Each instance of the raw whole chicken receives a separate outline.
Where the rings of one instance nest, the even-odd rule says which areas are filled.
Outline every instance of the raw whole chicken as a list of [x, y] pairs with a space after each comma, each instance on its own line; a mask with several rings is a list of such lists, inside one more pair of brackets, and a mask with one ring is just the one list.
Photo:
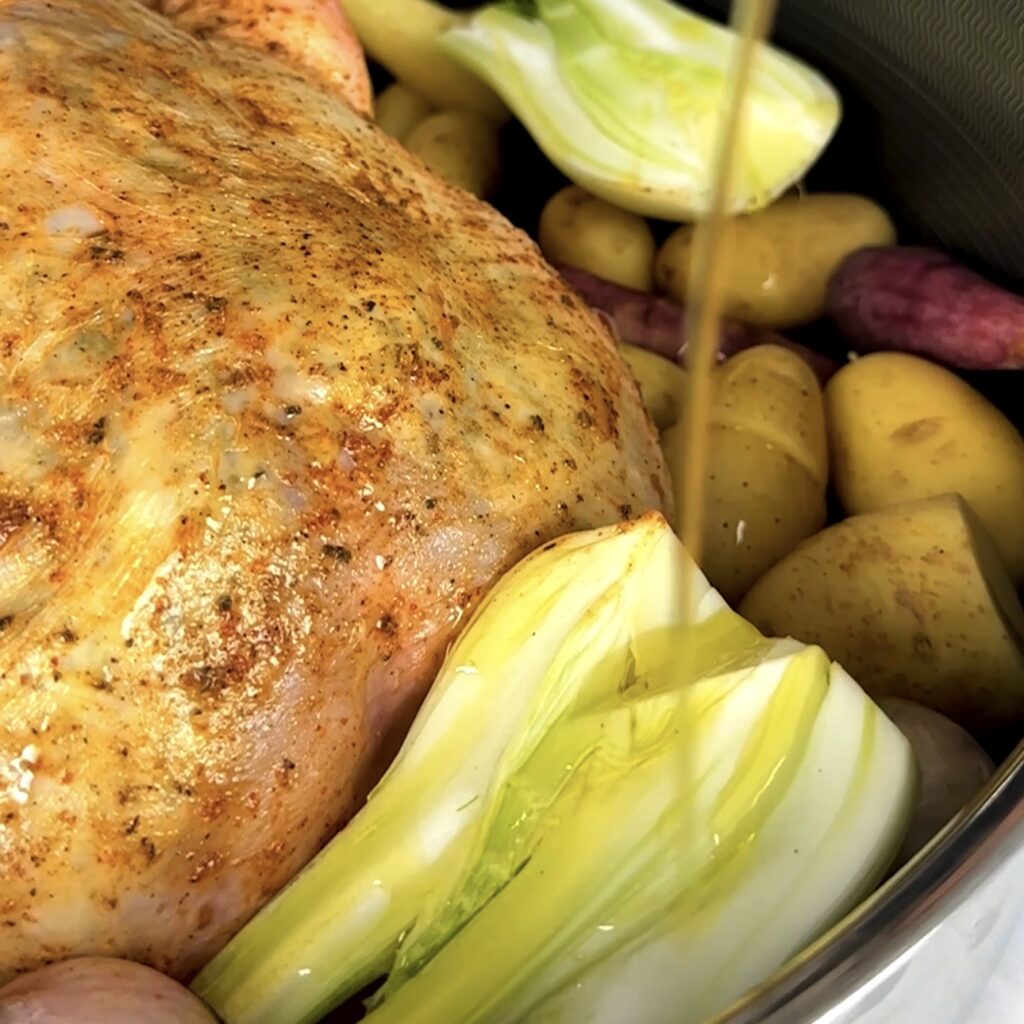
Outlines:
[[368, 121], [369, 87], [358, 45], [333, 0], [0, 0], [0, 654], [0, 981], [48, 960], [83, 954], [126, 955], [186, 979], [304, 864], [355, 809], [393, 752], [458, 627], [499, 573], [551, 536], [636, 515], [667, 503], [665, 470], [637, 390], [603, 328], [542, 261], [532, 243], [484, 204], [440, 182]]

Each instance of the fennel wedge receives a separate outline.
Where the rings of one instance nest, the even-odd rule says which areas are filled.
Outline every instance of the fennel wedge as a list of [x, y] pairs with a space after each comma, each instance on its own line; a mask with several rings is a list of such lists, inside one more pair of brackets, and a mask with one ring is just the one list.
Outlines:
[[[707, 213], [711, 195], [715, 148], [737, 41], [735, 32], [665, 0], [507, 0], [486, 6], [441, 34], [439, 47], [491, 85], [524, 124], [549, 159], [576, 184], [607, 201], [638, 214], [674, 220], [694, 220]], [[839, 95], [819, 73], [776, 48], [761, 46], [754, 67], [731, 212], [749, 211], [766, 205], [804, 175], [826, 147], [841, 117]]]
[[894, 856], [910, 814], [916, 774], [908, 744], [859, 689], [818, 650], [790, 640], [768, 640], [728, 608], [702, 577], [663, 518], [652, 513], [632, 523], [568, 536], [529, 556], [497, 583], [452, 649], [399, 755], [352, 823], [201, 974], [193, 987], [228, 1024], [307, 1024], [376, 978], [387, 976], [367, 1019], [375, 1023], [544, 1021], [699, 1021], [701, 1016], [679, 1016], [680, 1006], [718, 1010], [827, 926], [870, 887]]

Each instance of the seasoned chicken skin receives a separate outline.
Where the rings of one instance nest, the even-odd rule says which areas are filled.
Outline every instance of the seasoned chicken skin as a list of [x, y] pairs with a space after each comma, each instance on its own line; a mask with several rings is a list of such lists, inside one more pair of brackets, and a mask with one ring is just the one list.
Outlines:
[[498, 574], [552, 536], [633, 516], [667, 501], [664, 468], [637, 390], [600, 323], [560, 283], [528, 240], [482, 203], [440, 182], [365, 119], [366, 77], [343, 19], [295, 27], [324, 3], [152, 3], [123, 0], [0, 0], [0, 688], [0, 981], [45, 960], [89, 953], [126, 955], [187, 978], [345, 822], [387, 761], [460, 625]]

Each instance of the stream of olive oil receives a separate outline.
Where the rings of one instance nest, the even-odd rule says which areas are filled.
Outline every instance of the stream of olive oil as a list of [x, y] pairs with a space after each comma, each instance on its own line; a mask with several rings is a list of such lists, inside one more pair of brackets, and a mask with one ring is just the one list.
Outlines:
[[[739, 38], [733, 54], [733, 64], [726, 89], [714, 163], [713, 187], [707, 215], [696, 225], [688, 291], [686, 366], [689, 372], [682, 404], [682, 419], [684, 463], [675, 497], [681, 540], [697, 566], [701, 563], [707, 510], [706, 503], [710, 424], [713, 397], [712, 376], [716, 363], [723, 301], [722, 291], [729, 263], [729, 228], [737, 165], [742, 145], [745, 106], [758, 49], [770, 32], [778, 0], [733, 0], [730, 23]], [[680, 581], [687, 603], [694, 592], [691, 579]]]

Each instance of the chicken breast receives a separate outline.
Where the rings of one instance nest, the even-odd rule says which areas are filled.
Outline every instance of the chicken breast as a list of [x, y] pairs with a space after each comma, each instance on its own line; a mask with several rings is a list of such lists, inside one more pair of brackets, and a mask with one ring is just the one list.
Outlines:
[[43, 961], [79, 954], [121, 954], [187, 978], [315, 853], [352, 812], [387, 762], [458, 628], [499, 573], [552, 536], [633, 516], [667, 502], [664, 466], [636, 388], [603, 327], [545, 266], [533, 244], [488, 207], [439, 181], [356, 111], [366, 106], [365, 75], [343, 20], [307, 22], [308, 50], [295, 21], [325, 4], [143, 4], [134, 0], [0, 0], [0, 367], [0, 980]]

